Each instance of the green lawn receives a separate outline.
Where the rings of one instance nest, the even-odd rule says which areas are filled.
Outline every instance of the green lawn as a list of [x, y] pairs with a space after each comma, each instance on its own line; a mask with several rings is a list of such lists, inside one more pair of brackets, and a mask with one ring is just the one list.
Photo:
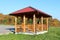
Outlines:
[[60, 40], [60, 27], [50, 27], [48, 33], [37, 35], [30, 35], [18, 34], [19, 35], [14, 34], [4, 35], [0, 35], [0, 40]]

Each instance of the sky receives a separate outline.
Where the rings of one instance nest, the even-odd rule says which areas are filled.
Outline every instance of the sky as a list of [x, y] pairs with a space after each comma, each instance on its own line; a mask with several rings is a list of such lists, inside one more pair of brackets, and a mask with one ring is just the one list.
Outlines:
[[54, 18], [58, 18], [56, 19], [60, 20], [60, 0], [0, 0], [0, 13], [1, 13], [6, 15], [10, 13], [18, 10], [29, 6], [33, 7], [42, 11], [50, 15]]

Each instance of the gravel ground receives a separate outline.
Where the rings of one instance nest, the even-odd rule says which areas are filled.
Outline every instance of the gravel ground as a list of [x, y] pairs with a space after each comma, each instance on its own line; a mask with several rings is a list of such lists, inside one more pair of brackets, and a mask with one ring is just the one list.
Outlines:
[[0, 34], [4, 34], [13, 33], [14, 29], [14, 26], [8, 25], [0, 25]]

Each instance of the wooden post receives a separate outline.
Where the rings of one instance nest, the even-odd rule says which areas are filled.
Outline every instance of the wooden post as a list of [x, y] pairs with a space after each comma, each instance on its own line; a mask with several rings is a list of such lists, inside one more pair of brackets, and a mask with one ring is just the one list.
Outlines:
[[17, 17], [15, 17], [15, 33], [17, 33]]
[[42, 29], [41, 29], [43, 32], [43, 15], [41, 18]]
[[23, 29], [25, 33], [25, 16], [24, 14], [23, 19], [24, 28]]
[[34, 31], [35, 33], [35, 13], [33, 16], [33, 21]]
[[48, 30], [48, 18], [46, 18], [47, 24], [47, 32]]

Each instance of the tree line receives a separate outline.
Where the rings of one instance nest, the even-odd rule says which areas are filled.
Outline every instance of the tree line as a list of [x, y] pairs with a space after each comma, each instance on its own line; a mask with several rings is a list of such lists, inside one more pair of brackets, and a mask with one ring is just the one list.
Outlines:
[[[14, 21], [15, 23], [14, 18], [16, 17], [8, 15], [3, 15], [1, 12], [0, 17], [0, 24], [10, 25], [14, 25]], [[59, 27], [60, 25], [60, 20], [56, 19], [52, 19], [54, 18], [50, 19], [49, 20], [49, 25], [52, 26]], [[18, 19], [18, 21], [19, 21], [19, 20]], [[31, 20], [30, 21], [31, 23]]]

